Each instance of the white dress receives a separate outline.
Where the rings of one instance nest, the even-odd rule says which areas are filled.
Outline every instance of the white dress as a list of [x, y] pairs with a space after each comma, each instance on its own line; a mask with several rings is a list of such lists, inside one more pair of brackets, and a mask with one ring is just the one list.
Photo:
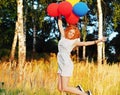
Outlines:
[[58, 62], [58, 73], [62, 76], [71, 76], [73, 72], [73, 63], [71, 59], [70, 54], [73, 48], [74, 48], [73, 45], [76, 40], [77, 40], [79, 39], [70, 40], [63, 37], [62, 37], [59, 42], [58, 45], [58, 52], [57, 56]]

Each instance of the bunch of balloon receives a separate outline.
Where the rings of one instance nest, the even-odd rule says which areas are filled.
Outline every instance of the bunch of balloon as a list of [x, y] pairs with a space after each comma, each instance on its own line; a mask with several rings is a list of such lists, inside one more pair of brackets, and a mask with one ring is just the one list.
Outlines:
[[61, 15], [64, 16], [67, 22], [67, 23], [72, 24], [77, 24], [79, 20], [79, 18], [86, 15], [89, 10], [89, 9], [86, 3], [82, 2], [79, 2], [79, 0], [65, 0], [67, 1], [63, 1], [58, 4], [59, 3], [52, 3], [48, 5], [47, 10], [48, 15], [53, 16], [51, 17], [56, 17]]
[[89, 9], [86, 3], [82, 2], [78, 2], [80, 3], [76, 3], [73, 7], [73, 11], [77, 16], [81, 17], [86, 15], [89, 10]]
[[48, 15], [52, 17], [56, 17], [59, 16], [58, 8], [59, 4], [55, 3], [52, 3], [48, 5], [47, 10]]
[[65, 0], [72, 4], [72, 6], [73, 6], [81, 0]]

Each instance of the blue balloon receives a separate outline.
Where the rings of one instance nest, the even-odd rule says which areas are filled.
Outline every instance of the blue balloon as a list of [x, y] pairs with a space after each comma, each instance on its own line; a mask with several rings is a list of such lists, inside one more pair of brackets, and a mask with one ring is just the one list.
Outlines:
[[74, 14], [75, 14], [80, 17], [85, 16], [89, 10], [89, 9], [86, 3], [82, 2], [78, 2], [80, 3], [76, 3], [73, 7], [73, 10]]

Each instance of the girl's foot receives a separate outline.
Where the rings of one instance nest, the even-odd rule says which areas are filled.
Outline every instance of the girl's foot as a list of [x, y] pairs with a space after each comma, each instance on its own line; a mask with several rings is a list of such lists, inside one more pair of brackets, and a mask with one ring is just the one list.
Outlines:
[[87, 95], [92, 95], [91, 91], [86, 91]]
[[84, 92], [83, 87], [82, 89], [81, 85], [79, 85], [75, 88], [77, 88], [81, 91]]

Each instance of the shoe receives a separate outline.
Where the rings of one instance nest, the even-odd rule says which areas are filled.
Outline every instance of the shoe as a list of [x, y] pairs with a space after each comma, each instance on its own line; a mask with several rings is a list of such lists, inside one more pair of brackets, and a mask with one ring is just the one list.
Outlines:
[[83, 88], [79, 85], [75, 88], [78, 88], [80, 91], [84, 92]]
[[85, 92], [89, 95], [92, 95], [91, 91], [89, 91]]

